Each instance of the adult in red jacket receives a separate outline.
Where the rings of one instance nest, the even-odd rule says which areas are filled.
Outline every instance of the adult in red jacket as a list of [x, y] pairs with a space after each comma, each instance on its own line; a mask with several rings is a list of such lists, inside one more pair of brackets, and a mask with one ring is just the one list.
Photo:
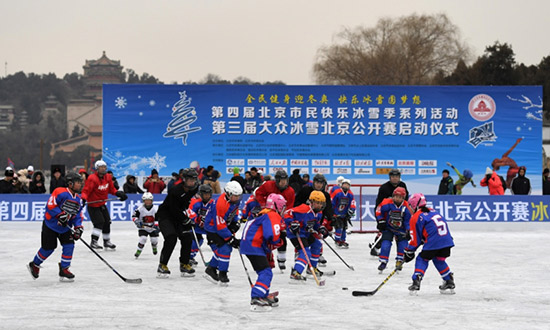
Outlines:
[[118, 191], [114, 186], [111, 175], [107, 173], [107, 164], [102, 160], [98, 160], [95, 164], [96, 173], [91, 174], [86, 180], [82, 194], [82, 200], [84, 205], [89, 201], [87, 210], [94, 227], [91, 236], [92, 240], [91, 247], [97, 249], [104, 248], [98, 244], [99, 237], [103, 233], [104, 247], [106, 248], [115, 249], [117, 246], [110, 241], [110, 225], [111, 221], [109, 212], [106, 206], [106, 201], [108, 198], [108, 194], [115, 195], [122, 201], [127, 200], [127, 195], [122, 191]]
[[151, 176], [148, 177], [144, 184], [144, 188], [149, 192], [153, 194], [161, 194], [164, 189], [165, 189], [166, 185], [163, 180], [159, 177], [158, 171], [154, 168], [151, 172]]
[[[294, 207], [295, 197], [295, 192], [293, 188], [289, 186], [289, 180], [287, 172], [283, 170], [278, 170], [275, 175], [275, 181], [266, 181], [257, 189], [255, 195], [257, 200], [263, 208], [266, 204], [267, 197], [271, 194], [281, 194], [286, 200], [286, 205], [287, 209]], [[286, 258], [286, 249], [287, 245], [286, 238], [286, 231], [281, 231], [281, 238], [283, 245], [277, 249], [278, 253], [277, 257], [278, 265], [282, 272], [286, 268], [285, 264]]]
[[506, 183], [502, 181], [500, 177], [497, 173], [496, 170], [494, 171], [489, 168], [487, 168], [485, 177], [480, 181], [480, 185], [483, 186], [487, 186], [489, 191], [490, 196], [491, 195], [504, 195], [504, 187]]

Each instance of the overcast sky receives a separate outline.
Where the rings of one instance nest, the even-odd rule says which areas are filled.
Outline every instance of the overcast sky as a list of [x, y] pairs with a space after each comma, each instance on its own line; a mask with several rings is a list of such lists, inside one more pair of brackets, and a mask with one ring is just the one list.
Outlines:
[[336, 34], [344, 28], [362, 26], [373, 27], [381, 17], [397, 17], [414, 13], [423, 14], [446, 13], [454, 24], [459, 27], [463, 38], [471, 47], [476, 58], [483, 53], [485, 47], [497, 41], [510, 43], [516, 55], [516, 61], [527, 65], [538, 64], [543, 57], [550, 55], [550, 0], [466, 0], [456, 1], [434, 0], [388, 0], [384, 1], [354, 0], [170, 0], [162, 1], [140, 0], [109, 0], [79, 1], [72, 0], [30, 1], [0, 0], [0, 76], [5, 76], [7, 61], [7, 75], [22, 71], [42, 74], [52, 72], [61, 77], [67, 73], [83, 73], [82, 67], [86, 59], [98, 59], [104, 50], [109, 58], [119, 60], [125, 69], [130, 68], [139, 74], [146, 72], [166, 83], [201, 80], [210, 72], [228, 80], [243, 76], [259, 82], [280, 80], [291, 85], [314, 84], [311, 73], [317, 51], [321, 46], [332, 44]]

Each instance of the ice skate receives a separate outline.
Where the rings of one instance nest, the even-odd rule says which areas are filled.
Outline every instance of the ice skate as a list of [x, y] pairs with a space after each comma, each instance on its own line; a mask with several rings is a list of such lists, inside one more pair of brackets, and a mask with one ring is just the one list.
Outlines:
[[189, 264], [192, 266], [194, 266], [198, 265], [198, 262], [193, 258], [192, 258], [189, 260]]
[[286, 270], [286, 264], [285, 266], [286, 259], [280, 258], [281, 257], [277, 257], [277, 261], [279, 269], [280, 269], [281, 273], [284, 273], [284, 270]]
[[211, 283], [218, 284], [219, 280], [219, 277], [216, 268], [208, 266], [205, 270], [206, 275], [205, 273], [203, 276], [206, 280], [210, 281]]
[[90, 245], [93, 249], [99, 250], [103, 249], [103, 247], [99, 245], [97, 239], [93, 239], [93, 237]]
[[270, 306], [274, 307], [278, 307], [280, 305], [278, 304], [279, 300], [276, 296], [272, 294], [268, 294], [268, 296], [264, 298], [269, 302]]
[[396, 260], [395, 269], [398, 271], [402, 271], [404, 262], [402, 260], [398, 260], [397, 262]]
[[265, 298], [255, 297], [251, 299], [251, 305], [250, 310], [254, 312], [264, 312], [271, 311], [272, 309], [271, 305], [267, 299]]
[[417, 294], [420, 289], [420, 288], [422, 277], [421, 275], [417, 275], [417, 278], [413, 280], [413, 283], [408, 288], [410, 295], [417, 295]]
[[229, 283], [229, 280], [227, 276], [227, 271], [219, 271], [219, 276], [218, 274], [219, 281], [219, 285], [225, 287], [227, 287]]
[[379, 272], [381, 275], [386, 268], [387, 266], [387, 263], [385, 262], [380, 262], [380, 265], [378, 267]]
[[156, 244], [155, 246], [152, 246], [152, 251], [154, 255], [157, 255], [158, 252]]
[[[317, 277], [318, 278], [319, 278], [325, 274], [317, 268], [314, 268], [315, 274]], [[309, 268], [307, 268], [306, 273], [306, 275], [308, 275], [312, 277], [313, 277], [312, 273]]]
[[135, 253], [134, 255], [136, 259], [139, 257], [142, 251], [138, 249]]
[[307, 279], [294, 269], [292, 269], [292, 271], [290, 275], [290, 284], [305, 284]]
[[170, 274], [170, 270], [168, 269], [167, 265], [160, 263], [157, 270], [157, 278], [169, 278]]
[[104, 240], [104, 247], [106, 251], [110, 251], [108, 250], [115, 251], [116, 249], [116, 245], [114, 244], [109, 240]]
[[444, 280], [442, 285], [439, 286], [440, 292], [442, 294], [455, 294], [455, 290], [454, 292], [455, 286], [453, 273], [449, 274], [450, 278], [449, 280]]
[[34, 280], [36, 280], [39, 276], [40, 267], [36, 265], [32, 260], [28, 265], [27, 263], [27, 267], [30, 273]]
[[186, 264], [180, 263], [180, 269], [181, 277], [194, 277], [195, 275], [195, 271], [190, 264]]
[[337, 247], [341, 249], [349, 249], [349, 244], [347, 242], [343, 241], [337, 241], [336, 244]]
[[319, 256], [318, 267], [326, 267], [327, 261], [324, 257], [325, 256], [321, 255]]
[[61, 265], [61, 263], [59, 263], [59, 272], [60, 282], [74, 282], [74, 279], [75, 275], [71, 273], [68, 266], [64, 268]]

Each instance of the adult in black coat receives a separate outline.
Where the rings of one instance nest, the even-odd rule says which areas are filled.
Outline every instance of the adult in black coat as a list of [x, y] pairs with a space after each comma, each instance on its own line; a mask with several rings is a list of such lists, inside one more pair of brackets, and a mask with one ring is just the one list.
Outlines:
[[41, 171], [36, 171], [34, 172], [33, 172], [31, 181], [29, 185], [29, 190], [31, 194], [42, 194], [46, 193], [45, 182], [44, 176]]
[[178, 239], [181, 243], [180, 255], [179, 259], [181, 276], [193, 276], [195, 271], [191, 266], [189, 262], [193, 237], [192, 227], [193, 221], [186, 213], [191, 200], [198, 191], [198, 177], [197, 172], [193, 169], [187, 168], [180, 172], [183, 182], [175, 185], [169, 190], [168, 194], [158, 210], [157, 215], [160, 229], [164, 238], [164, 242], [160, 257], [160, 261], [157, 273], [164, 278], [170, 274], [167, 266]]
[[128, 194], [143, 194], [144, 192], [137, 184], [135, 181], [136, 180], [135, 176], [131, 175], [127, 175], [126, 177], [126, 181], [123, 186], [123, 191]]
[[526, 170], [526, 166], [520, 166], [518, 170], [518, 173], [516, 177], [512, 180], [511, 187], [512, 194], [517, 195], [529, 195], [531, 192], [531, 188], [530, 181], [529, 179], [525, 177]]

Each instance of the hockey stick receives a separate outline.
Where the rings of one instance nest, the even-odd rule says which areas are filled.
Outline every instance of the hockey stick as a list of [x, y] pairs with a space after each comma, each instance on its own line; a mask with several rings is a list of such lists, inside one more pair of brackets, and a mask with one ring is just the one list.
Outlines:
[[309, 258], [301, 239], [299, 235], [299, 234], [296, 236], [307, 261], [308, 265], [309, 268], [318, 286], [324, 286], [325, 284], [325, 280], [319, 281], [315, 272], [315, 270], [312, 265]]
[[242, 255], [239, 246], [238, 250], [239, 254], [241, 260], [246, 274], [251, 288], [255, 285], [253, 284], [247, 268], [245, 264], [244, 259]]
[[[354, 267], [347, 264], [345, 260], [340, 256], [330, 244], [323, 238], [323, 241], [334, 253], [347, 267], [353, 271], [354, 271]], [[331, 235], [328, 236], [332, 237]]]
[[386, 278], [374, 291], [353, 291], [352, 294], [354, 296], [373, 296], [389, 279], [397, 272], [397, 268], [395, 268]]
[[142, 283], [142, 279], [141, 278], [133, 279], [128, 279], [123, 276], [120, 274], [102, 257], [85, 241], [81, 238], [80, 237], [80, 241], [87, 247], [100, 259], [118, 276], [125, 282], [128, 283], [136, 284], [140, 284]]
[[194, 229], [194, 226], [192, 226], [192, 231], [194, 236], [195, 242], [196, 243], [202, 260], [205, 267], [207, 266], [206, 262], [204, 257], [199, 243], [198, 238]]
[[118, 197], [116, 198], [112, 198], [100, 200], [93, 201], [87, 202], [87, 204], [91, 204], [105, 202], [117, 200], [121, 200]]

